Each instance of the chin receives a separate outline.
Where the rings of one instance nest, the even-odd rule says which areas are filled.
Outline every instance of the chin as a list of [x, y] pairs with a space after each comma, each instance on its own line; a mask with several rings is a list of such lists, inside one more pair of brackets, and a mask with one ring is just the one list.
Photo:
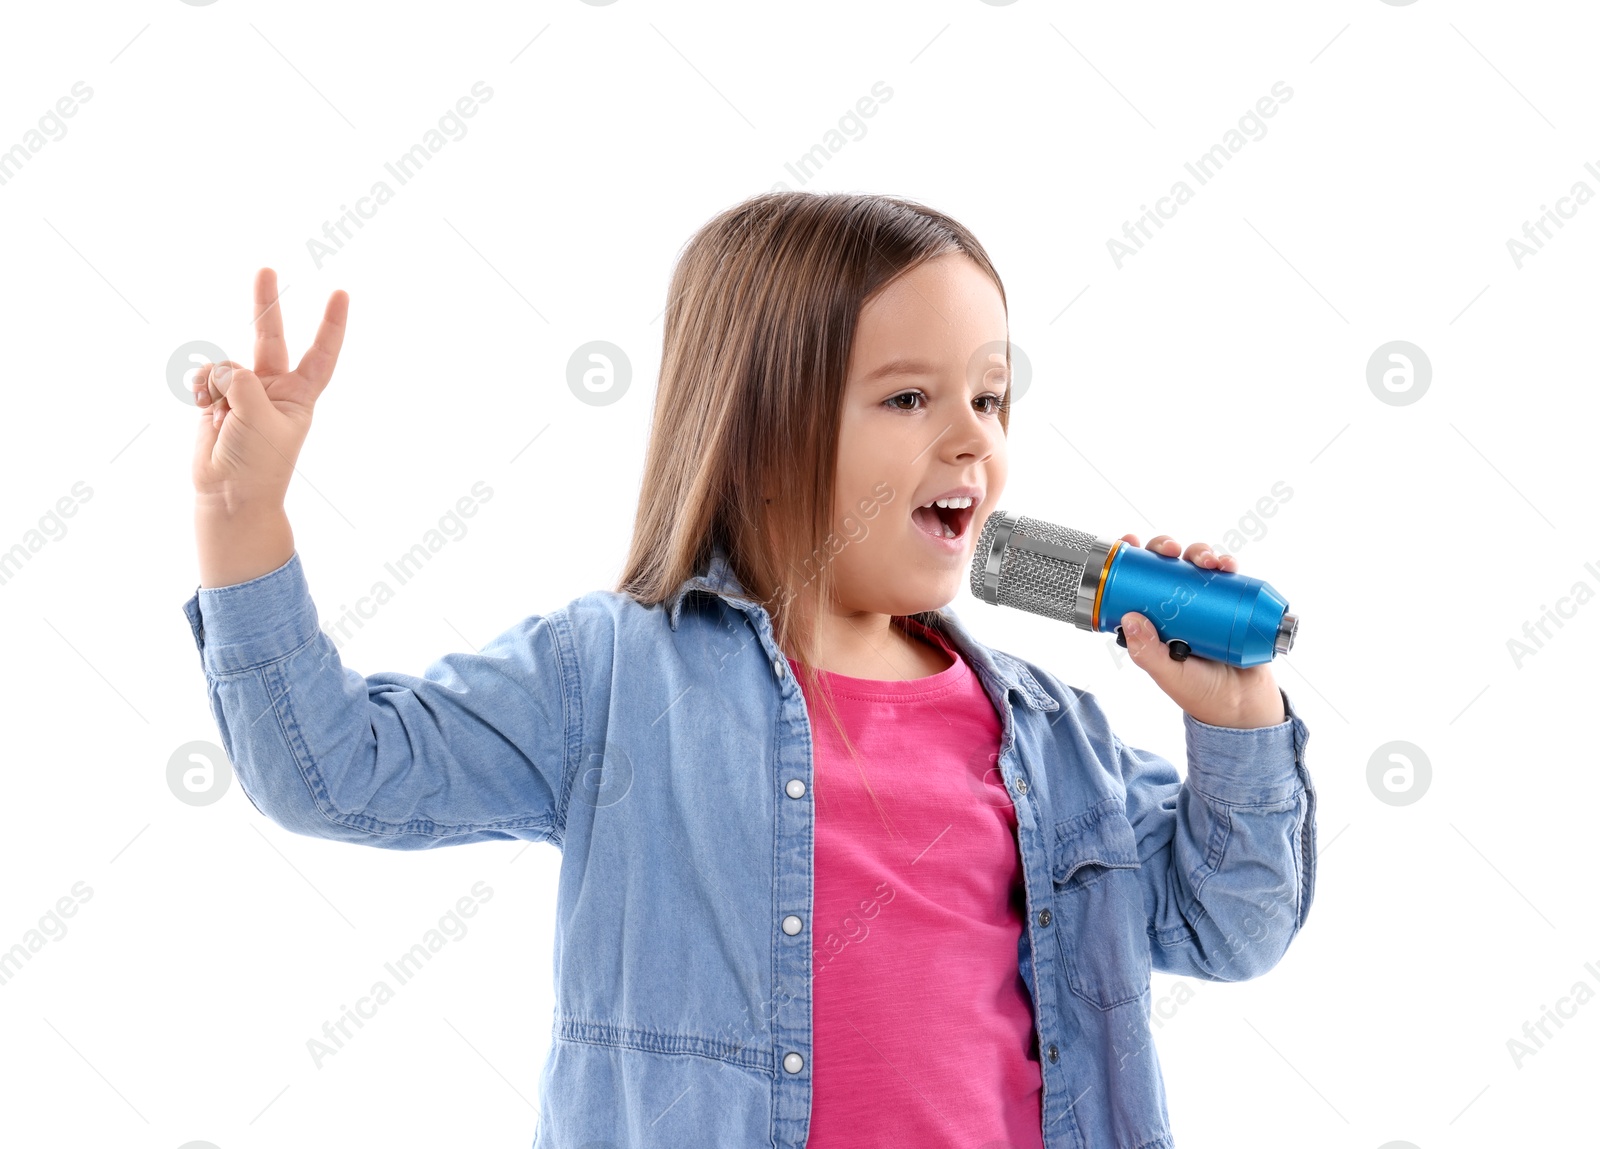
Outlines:
[[950, 604], [958, 597], [963, 581], [962, 575], [952, 576], [942, 571], [929, 573], [916, 581], [915, 593], [906, 596], [913, 604], [898, 613], [912, 614], [924, 611], [934, 611]]

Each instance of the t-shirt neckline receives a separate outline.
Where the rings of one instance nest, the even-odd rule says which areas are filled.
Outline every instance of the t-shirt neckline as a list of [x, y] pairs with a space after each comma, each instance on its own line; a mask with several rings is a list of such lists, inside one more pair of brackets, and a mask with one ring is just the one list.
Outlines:
[[[919, 637], [944, 653], [951, 659], [950, 665], [934, 674], [906, 680], [886, 680], [855, 677], [828, 671], [819, 671], [819, 677], [835, 694], [861, 699], [903, 700], [947, 693], [963, 681], [968, 669], [963, 659], [942, 634], [912, 617], [896, 617], [894, 624], [899, 625], [914, 637]], [[792, 658], [788, 658], [791, 667], [798, 670], [799, 664]]]

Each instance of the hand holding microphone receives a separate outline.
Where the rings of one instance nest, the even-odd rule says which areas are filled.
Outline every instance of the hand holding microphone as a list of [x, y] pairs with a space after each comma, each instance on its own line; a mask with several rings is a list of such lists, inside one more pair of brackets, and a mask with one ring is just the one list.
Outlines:
[[969, 577], [974, 597], [1068, 622], [1088, 631], [1117, 631], [1118, 641], [1167, 694], [1196, 719], [1218, 726], [1254, 728], [1284, 721], [1284, 706], [1267, 663], [1291, 648], [1299, 625], [1283, 597], [1264, 581], [1239, 574], [1232, 556], [1216, 556], [1207, 544], [1195, 543], [1179, 558], [1180, 545], [1169, 536], [1158, 536], [1143, 550], [1134, 534], [1113, 543], [1047, 522], [997, 511], [987, 519], [976, 545]]

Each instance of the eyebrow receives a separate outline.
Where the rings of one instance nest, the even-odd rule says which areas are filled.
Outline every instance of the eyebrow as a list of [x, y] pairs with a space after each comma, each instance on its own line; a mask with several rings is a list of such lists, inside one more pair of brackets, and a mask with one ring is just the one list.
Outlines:
[[[939, 374], [939, 369], [929, 362], [912, 358], [897, 358], [881, 365], [862, 377], [862, 383], [872, 383], [884, 378], [899, 375], [918, 375], [929, 376]], [[989, 364], [991, 369], [1005, 369], [1005, 365], [997, 363]]]
[[863, 382], [871, 382], [887, 377], [898, 375], [928, 375], [937, 374], [937, 369], [931, 364], [925, 361], [914, 359], [900, 358], [886, 362], [864, 376]]

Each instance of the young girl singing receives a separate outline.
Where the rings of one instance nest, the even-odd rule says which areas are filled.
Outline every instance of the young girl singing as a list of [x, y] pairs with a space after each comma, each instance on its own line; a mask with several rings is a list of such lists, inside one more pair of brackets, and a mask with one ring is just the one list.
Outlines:
[[[1226, 982], [1269, 971], [1306, 920], [1314, 889], [1315, 795], [1304, 761], [1307, 732], [1266, 665], [1245, 669], [1196, 657], [1177, 662], [1138, 613], [1121, 619], [1132, 659], [1183, 711], [1188, 771], [1120, 742], [1093, 696], [975, 638], [952, 609], [984, 521], [1003, 501], [1010, 405], [1007, 305], [999, 277], [974, 235], [942, 213], [898, 198], [801, 192], [759, 195], [716, 216], [686, 246], [671, 281], [653, 423], [631, 543], [618, 584], [514, 624], [476, 653], [447, 653], [418, 676], [347, 669], [319, 621], [283, 506], [293, 467], [342, 344], [349, 297], [334, 292], [312, 348], [290, 369], [272, 271], [257, 275], [255, 365], [209, 364], [195, 379], [203, 417], [193, 467], [201, 585], [186, 604], [223, 743], [247, 796], [289, 831], [397, 850], [515, 839], [550, 842], [561, 851], [554, 961], [556, 1003], [536, 1147], [1159, 1149], [1174, 1145], [1149, 1021], [1151, 969]], [[1181, 560], [1232, 572], [1235, 560], [1194, 542]], [[1175, 557], [1181, 546], [1164, 534], [1147, 545]]]

